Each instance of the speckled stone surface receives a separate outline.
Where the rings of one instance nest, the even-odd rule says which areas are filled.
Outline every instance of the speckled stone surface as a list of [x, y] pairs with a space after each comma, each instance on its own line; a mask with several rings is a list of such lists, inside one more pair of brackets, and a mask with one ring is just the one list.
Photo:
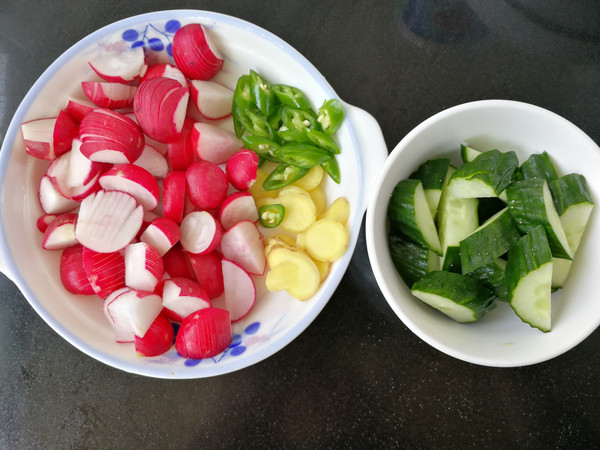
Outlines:
[[[316, 320], [298, 338], [275, 355], [247, 369], [214, 378], [180, 381], [151, 379], [125, 373], [95, 361], [67, 343], [40, 318], [10, 281], [0, 275], [0, 449], [54, 448], [473, 448], [595, 448], [600, 440], [600, 330], [566, 354], [534, 366], [506, 369], [480, 367], [454, 359], [423, 343], [395, 316], [377, 287], [369, 265], [363, 232], [348, 270], [338, 290]], [[379, 121], [390, 151], [408, 131], [426, 118], [450, 106], [477, 99], [502, 98], [531, 102], [566, 117], [600, 144], [600, 5], [597, 1], [519, 0], [416, 0], [365, 2], [349, 0], [321, 1], [146, 1], [142, 2], [98, 1], [3, 0], [0, 11], [0, 139], [4, 136], [12, 116], [24, 95], [47, 66], [71, 45], [98, 28], [131, 15], [163, 9], [204, 9], [237, 16], [271, 31], [300, 51], [323, 73], [342, 99], [371, 113]]]

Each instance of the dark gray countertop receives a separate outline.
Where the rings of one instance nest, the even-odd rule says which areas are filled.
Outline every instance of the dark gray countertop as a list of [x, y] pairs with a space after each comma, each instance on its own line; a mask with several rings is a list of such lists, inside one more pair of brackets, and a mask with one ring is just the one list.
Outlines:
[[[591, 448], [600, 441], [600, 330], [566, 354], [534, 366], [506, 369], [480, 367], [454, 359], [420, 341], [393, 313], [377, 287], [368, 261], [363, 231], [347, 273], [334, 296], [314, 322], [296, 340], [271, 357], [251, 367], [215, 378], [180, 381], [152, 379], [128, 374], [99, 363], [67, 343], [39, 317], [11, 282], [0, 275], [0, 448], [342, 448]], [[453, 0], [353, 1], [180, 1], [160, 2], [3, 0], [0, 15], [0, 138], [4, 136], [14, 111], [37, 77], [68, 47], [98, 28], [131, 15], [163, 9], [202, 9], [233, 15], [270, 30], [301, 52], [323, 73], [342, 99], [371, 113], [379, 122], [390, 150], [412, 128], [431, 115], [456, 104], [478, 99], [503, 98], [533, 103], [566, 117], [600, 144], [600, 4], [596, 1]]]

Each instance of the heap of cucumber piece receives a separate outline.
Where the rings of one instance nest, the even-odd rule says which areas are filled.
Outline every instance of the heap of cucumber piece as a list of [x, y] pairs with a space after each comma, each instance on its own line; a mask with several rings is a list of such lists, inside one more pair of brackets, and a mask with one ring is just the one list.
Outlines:
[[594, 204], [585, 177], [576, 173], [560, 176], [547, 152], [533, 154], [521, 165], [514, 151], [503, 152], [496, 149], [483, 152], [466, 145], [460, 145], [461, 165], [454, 167], [448, 157], [427, 160], [407, 179], [399, 181], [392, 193], [388, 208], [389, 233], [388, 240], [392, 260], [398, 273], [411, 289], [414, 296], [460, 323], [475, 322], [500, 301], [507, 302], [522, 321], [544, 332], [551, 331], [551, 293], [563, 287], [592, 211]]

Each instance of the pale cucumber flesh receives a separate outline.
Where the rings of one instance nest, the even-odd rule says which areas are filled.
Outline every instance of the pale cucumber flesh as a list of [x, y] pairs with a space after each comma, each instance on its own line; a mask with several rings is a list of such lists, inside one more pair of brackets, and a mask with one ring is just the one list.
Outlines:
[[552, 261], [541, 266], [520, 279], [515, 289], [512, 291], [510, 304], [516, 314], [520, 317], [522, 321], [544, 332], [549, 332], [551, 329], [551, 291], [553, 266]]

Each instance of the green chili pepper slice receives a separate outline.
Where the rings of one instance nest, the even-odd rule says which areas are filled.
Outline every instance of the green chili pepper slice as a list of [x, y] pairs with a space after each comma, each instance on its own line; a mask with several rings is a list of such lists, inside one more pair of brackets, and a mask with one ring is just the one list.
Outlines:
[[259, 74], [255, 70], [250, 70], [250, 88], [256, 105], [265, 116], [269, 116], [274, 110], [276, 106], [277, 98], [271, 88], [271, 84]]
[[262, 136], [251, 135], [248, 135], [241, 137], [245, 147], [250, 149], [254, 151], [258, 156], [270, 161], [275, 162], [282, 162], [273, 154], [278, 150], [280, 146], [279, 144], [269, 139]]
[[308, 128], [305, 132], [311, 142], [320, 147], [324, 149], [329, 151], [334, 154], [339, 154], [340, 152], [339, 148], [335, 142], [332, 137], [318, 130]]
[[301, 143], [305, 143], [309, 144], [311, 142], [307, 135], [303, 132], [298, 130], [291, 130], [284, 126], [277, 131], [278, 136], [283, 143], [290, 142]]
[[286, 105], [305, 110], [310, 109], [310, 105], [307, 98], [301, 90], [295, 87], [281, 84], [275, 84], [271, 86], [273, 91], [281, 103]]
[[251, 108], [254, 104], [254, 98], [251, 90], [250, 77], [249, 75], [241, 75], [238, 79], [234, 92], [233, 97], [233, 105], [241, 110], [245, 110]]
[[283, 220], [285, 216], [285, 209], [284, 205], [280, 204], [268, 204], [260, 207], [258, 210], [259, 219], [262, 226], [266, 228], [274, 228], [280, 225]]
[[312, 110], [303, 110], [296, 108], [287, 106], [282, 109], [283, 124], [289, 129], [303, 131], [308, 128], [320, 128], [317, 117]]
[[340, 101], [336, 99], [325, 100], [322, 106], [318, 109], [317, 116], [317, 120], [325, 133], [331, 135], [340, 128], [344, 119], [344, 112], [343, 107]]
[[243, 113], [247, 119], [245, 125], [248, 132], [253, 135], [265, 137], [271, 140], [277, 139], [276, 133], [269, 123], [264, 115], [259, 111], [248, 110]]
[[274, 155], [286, 164], [309, 169], [326, 161], [332, 157], [332, 154], [328, 151], [312, 145], [298, 143], [290, 143], [282, 146], [275, 151]]
[[263, 189], [267, 191], [279, 189], [296, 181], [308, 173], [309, 169], [284, 164], [280, 164], [267, 176], [263, 183]]
[[331, 158], [325, 161], [320, 164], [323, 169], [330, 177], [335, 183], [340, 184], [341, 179], [340, 170], [338, 163], [333, 155]]

